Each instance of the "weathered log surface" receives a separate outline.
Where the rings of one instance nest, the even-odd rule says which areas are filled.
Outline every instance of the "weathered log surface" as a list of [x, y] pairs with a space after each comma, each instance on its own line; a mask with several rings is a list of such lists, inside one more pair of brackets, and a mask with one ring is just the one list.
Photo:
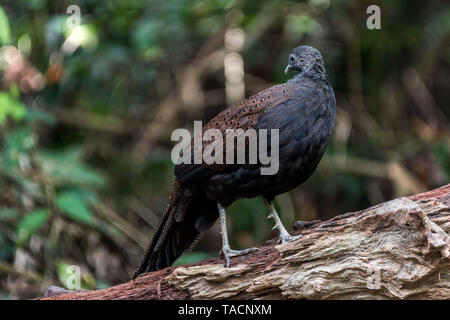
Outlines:
[[301, 239], [284, 245], [276, 245], [274, 240], [262, 244], [259, 251], [243, 257], [233, 258], [229, 269], [223, 267], [223, 260], [219, 258], [205, 260], [200, 263], [168, 268], [143, 275], [132, 281], [102, 290], [60, 294], [46, 299], [450, 299], [450, 184], [429, 192], [394, 200], [360, 211], [343, 214], [330, 220], [309, 225], [300, 225]]

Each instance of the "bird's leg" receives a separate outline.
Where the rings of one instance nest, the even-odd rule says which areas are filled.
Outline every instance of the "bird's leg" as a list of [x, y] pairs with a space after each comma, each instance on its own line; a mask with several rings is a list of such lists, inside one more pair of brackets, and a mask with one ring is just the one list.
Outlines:
[[264, 202], [267, 207], [270, 211], [270, 214], [266, 217], [269, 218], [273, 218], [275, 222], [275, 227], [274, 225], [273, 229], [277, 228], [279, 231], [279, 241], [283, 244], [300, 238], [301, 236], [302, 235], [292, 236], [287, 232], [280, 219], [272, 202], [265, 199], [264, 198]]
[[236, 256], [243, 255], [259, 250], [259, 249], [254, 247], [241, 250], [233, 250], [230, 248], [228, 239], [226, 223], [226, 212], [224, 207], [223, 207], [218, 203], [219, 216], [220, 220], [221, 229], [222, 237], [222, 252], [224, 255], [226, 263], [226, 268], [230, 267], [230, 258]]

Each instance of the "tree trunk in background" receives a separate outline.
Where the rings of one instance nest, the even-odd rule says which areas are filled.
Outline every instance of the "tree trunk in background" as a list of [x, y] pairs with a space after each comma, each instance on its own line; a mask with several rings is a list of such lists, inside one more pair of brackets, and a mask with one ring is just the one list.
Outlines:
[[102, 290], [76, 292], [49, 290], [46, 298], [57, 299], [257, 299], [450, 299], [450, 184], [437, 189], [409, 197], [396, 199], [361, 211], [343, 214], [328, 221], [309, 224], [297, 223], [302, 235], [301, 240], [278, 246], [273, 239], [260, 246], [261, 250], [243, 257], [233, 258], [231, 268], [224, 268], [222, 258], [210, 259], [194, 264], [168, 268], [143, 275], [132, 281]]

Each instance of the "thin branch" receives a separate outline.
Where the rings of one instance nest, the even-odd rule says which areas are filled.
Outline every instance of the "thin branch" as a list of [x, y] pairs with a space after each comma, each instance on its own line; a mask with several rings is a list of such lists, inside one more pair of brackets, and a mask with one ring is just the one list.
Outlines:
[[24, 278], [30, 280], [38, 282], [43, 282], [44, 278], [40, 275], [36, 273], [17, 269], [12, 265], [4, 261], [0, 261], [0, 272], [1, 272]]

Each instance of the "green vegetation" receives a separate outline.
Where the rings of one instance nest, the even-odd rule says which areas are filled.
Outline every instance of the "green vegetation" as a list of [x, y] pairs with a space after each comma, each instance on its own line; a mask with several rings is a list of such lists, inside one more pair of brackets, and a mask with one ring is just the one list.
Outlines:
[[[244, 63], [246, 96], [286, 79], [283, 72], [291, 49], [300, 44], [314, 45], [323, 53], [329, 77], [335, 90], [338, 108], [334, 135], [320, 168], [305, 185], [279, 198], [277, 204], [287, 227], [296, 220], [327, 219], [344, 212], [357, 210], [396, 197], [415, 193], [448, 183], [450, 174], [450, 84], [450, 6], [442, 1], [384, 1], [381, 5], [381, 30], [367, 30], [365, 8], [360, 1], [257, 1], [215, 0], [208, 1], [156, 0], [76, 1], [17, 0], [0, 2], [0, 297], [8, 299], [35, 297], [51, 285], [66, 286], [71, 264], [81, 267], [81, 288], [103, 288], [129, 279], [166, 205], [173, 178], [170, 133], [177, 128], [192, 128], [194, 120], [207, 121], [227, 105], [224, 69], [224, 33], [236, 27], [245, 33], [245, 42], [241, 53]], [[232, 248], [247, 247], [273, 236], [261, 199], [239, 200], [230, 209]], [[177, 265], [216, 256], [220, 248], [220, 230], [215, 225], [192, 252], [180, 258]], [[72, 3], [81, 8], [81, 26], [72, 27], [66, 23], [71, 16], [65, 12]]]

